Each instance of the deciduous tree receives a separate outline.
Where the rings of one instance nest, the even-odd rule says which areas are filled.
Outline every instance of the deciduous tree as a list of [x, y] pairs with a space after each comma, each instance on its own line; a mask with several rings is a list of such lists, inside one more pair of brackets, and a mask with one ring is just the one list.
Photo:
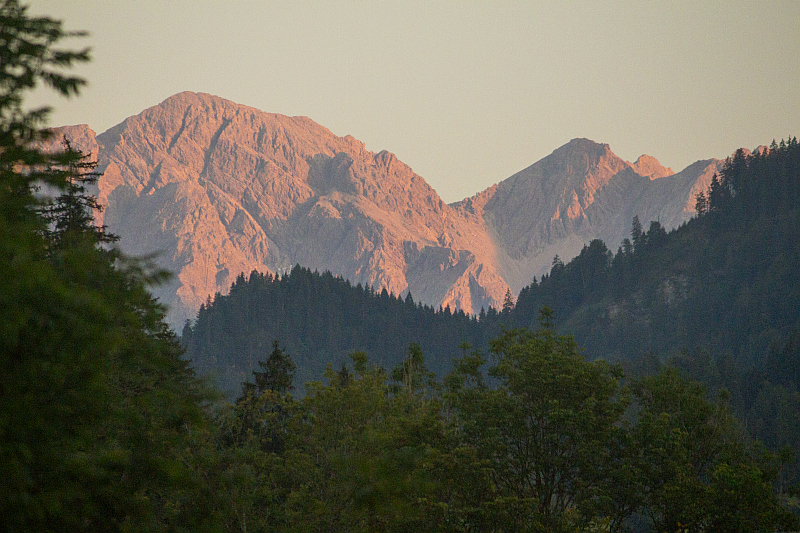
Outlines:
[[600, 361], [587, 363], [571, 337], [557, 335], [551, 328], [543, 327], [537, 331], [517, 330], [508, 331], [492, 342], [491, 349], [497, 360], [489, 369], [489, 376], [498, 383], [496, 388], [487, 387], [481, 371], [482, 359], [479, 354], [467, 358], [457, 365], [455, 374], [448, 379], [449, 397], [463, 432], [464, 445], [474, 449], [477, 457], [486, 462], [495, 491], [486, 495], [483, 505], [486, 512], [500, 513], [507, 522], [500, 530], [532, 530], [533, 525], [553, 531], [575, 527], [575, 516], [591, 508], [603, 479], [607, 477], [609, 452], [626, 402], [620, 395], [620, 369]]

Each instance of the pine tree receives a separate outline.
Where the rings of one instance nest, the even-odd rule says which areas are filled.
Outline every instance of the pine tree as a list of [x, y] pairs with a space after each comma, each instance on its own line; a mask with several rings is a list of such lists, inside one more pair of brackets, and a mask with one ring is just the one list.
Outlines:
[[[118, 531], [129, 526], [155, 531], [182, 528], [188, 503], [185, 492], [192, 479], [186, 428], [197, 428], [203, 414], [198, 404], [203, 394], [175, 338], [163, 321], [164, 311], [147, 292], [147, 282], [161, 274], [101, 248], [110, 242], [101, 230], [93, 226], [89, 212], [97, 202], [80, 187], [93, 174], [80, 153], [69, 149], [53, 154], [40, 148], [53, 134], [43, 126], [49, 109], [24, 110], [23, 94], [41, 82], [65, 97], [76, 94], [84, 82], [63, 72], [69, 67], [88, 58], [88, 52], [56, 49], [57, 41], [79, 34], [64, 31], [59, 22], [46, 17], [30, 17], [17, 0], [0, 1], [0, 321], [3, 325], [0, 339], [0, 465], [0, 515], [8, 531]], [[61, 191], [54, 204], [44, 207], [38, 193], [41, 183]]]
[[698, 217], [702, 217], [707, 213], [708, 207], [708, 202], [705, 193], [701, 191], [697, 193], [696, 197], [695, 209], [697, 213]]
[[504, 300], [501, 313], [505, 316], [509, 316], [514, 308], [514, 299], [510, 289], [507, 289]]
[[663, 245], [667, 240], [667, 233], [659, 221], [651, 221], [650, 226], [646, 234], [645, 238], [648, 248], [657, 248]]
[[631, 238], [633, 245], [634, 251], [640, 251], [643, 247], [645, 243], [645, 236], [642, 225], [638, 217], [634, 215], [632, 223]]
[[730, 192], [724, 184], [720, 181], [718, 176], [715, 173], [712, 177], [708, 190], [707, 196], [708, 204], [708, 211], [709, 213], [721, 211], [726, 203], [726, 201], [730, 194]]
[[281, 349], [277, 340], [273, 341], [273, 349], [266, 361], [259, 361], [259, 366], [264, 370], [263, 372], [253, 371], [255, 384], [245, 383], [243, 392], [248, 392], [253, 391], [260, 394], [266, 391], [272, 391], [282, 395], [289, 393], [294, 389], [293, 385], [294, 373], [296, 366], [290, 357]]
[[[103, 207], [94, 196], [87, 192], [86, 186], [95, 183], [101, 174], [94, 171], [98, 163], [89, 160], [89, 155], [73, 149], [69, 140], [64, 136], [62, 143], [63, 151], [52, 156], [57, 161], [64, 160], [65, 164], [50, 165], [48, 171], [63, 178], [63, 185], [58, 196], [41, 207], [41, 215], [48, 224], [43, 234], [50, 243], [50, 255], [73, 244], [76, 239], [85, 239], [92, 244], [108, 245], [120, 240], [117, 236], [108, 232], [106, 226], [96, 226], [93, 215], [102, 212]], [[107, 248], [105, 250], [116, 257], [114, 252]]]

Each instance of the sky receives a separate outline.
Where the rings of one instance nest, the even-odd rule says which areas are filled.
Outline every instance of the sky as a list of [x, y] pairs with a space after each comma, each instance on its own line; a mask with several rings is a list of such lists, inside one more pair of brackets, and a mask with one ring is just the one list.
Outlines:
[[538, 161], [573, 138], [584, 137], [608, 145], [616, 155], [631, 162], [646, 153], [677, 172], [699, 159], [724, 158], [740, 147], [751, 148], [800, 134], [800, 1], [516, 1], [144, 0], [30, 0], [31, 12], [62, 20], [67, 30], [87, 30], [90, 36], [59, 43], [67, 48], [91, 47], [92, 61], [73, 70], [89, 82], [78, 97], [67, 99], [39, 89], [27, 99], [29, 106], [52, 105], [50, 125], [87, 124], [99, 134], [180, 91], [206, 92], [271, 113], [307, 116], [340, 136], [350, 135], [364, 142], [368, 151], [390, 150], [430, 184], [446, 202], [454, 202], [477, 193]]

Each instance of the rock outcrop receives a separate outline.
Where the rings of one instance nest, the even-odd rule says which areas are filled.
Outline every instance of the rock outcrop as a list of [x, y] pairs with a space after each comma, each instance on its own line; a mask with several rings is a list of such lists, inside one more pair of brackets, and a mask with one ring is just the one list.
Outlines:
[[664, 167], [653, 157], [645, 154], [638, 158], [636, 162], [631, 165], [635, 172], [640, 175], [648, 178], [652, 180], [673, 175], [674, 171], [670, 168]]
[[[99, 149], [98, 170], [104, 173], [97, 185], [98, 199], [107, 207], [98, 220], [121, 237], [120, 246], [130, 255], [156, 254], [158, 264], [176, 273], [171, 283], [154, 290], [157, 296], [170, 307], [169, 321], [175, 325], [193, 316], [210, 294], [225, 293], [240, 272], [281, 272], [298, 263], [313, 269], [329, 270], [350, 280], [399, 294], [411, 292], [416, 299], [434, 305], [448, 305], [469, 311], [500, 302], [508, 286], [495, 271], [493, 241], [484, 235], [480, 219], [447, 206], [430, 186], [390, 152], [372, 153], [351, 136], [339, 137], [307, 118], [269, 114], [210, 95], [185, 92], [172, 97], [96, 137]], [[63, 130], [77, 138], [87, 132], [75, 127]]]
[[643, 155], [633, 164], [624, 161], [612, 153], [608, 145], [595, 143], [587, 139], [574, 139], [538, 162], [483, 192], [456, 205], [461, 210], [474, 211], [478, 208], [488, 234], [493, 237], [501, 275], [515, 294], [534, 278], [548, 272], [556, 254], [565, 262], [578, 254], [583, 246], [593, 239], [600, 238], [613, 250], [630, 234], [632, 218], [637, 215], [646, 228], [650, 221], [659, 221], [668, 231], [694, 216], [694, 200], [696, 193], [707, 188], [713, 173], [718, 172], [722, 162], [715, 160], [697, 162], [677, 174], [662, 166], [652, 157]]
[[474, 312], [491, 305], [499, 308], [509, 287], [515, 294], [535, 276], [547, 271], [555, 254], [567, 261], [592, 239], [601, 238], [614, 248], [628, 234], [634, 214], [644, 223], [657, 219], [669, 230], [692, 216], [695, 193], [705, 188], [719, 161], [699, 162], [676, 174], [646, 155], [632, 164], [617, 158], [606, 145], [576, 138], [539, 162], [475, 196], [447, 206], [425, 180], [387, 151], [372, 153], [351, 136], [339, 137], [307, 118], [267, 113], [210, 95], [184, 91], [97, 136], [86, 125], [61, 128], [76, 147], [95, 156], [102, 175], [95, 192], [106, 209], [97, 218], [121, 238], [120, 245], [126, 253], [137, 256], [155, 254], [157, 263], [175, 274], [171, 282], [154, 292], [170, 309], [168, 320], [176, 326], [195, 315], [200, 305], [216, 292], [225, 293], [241, 271], [283, 272], [297, 263], [400, 295], [411, 292], [417, 302]]

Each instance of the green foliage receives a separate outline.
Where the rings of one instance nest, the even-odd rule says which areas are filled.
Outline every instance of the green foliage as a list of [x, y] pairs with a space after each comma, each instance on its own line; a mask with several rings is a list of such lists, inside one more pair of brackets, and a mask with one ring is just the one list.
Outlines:
[[[546, 305], [555, 310], [555, 328], [573, 333], [577, 341], [595, 356], [624, 363], [629, 369], [654, 370], [667, 361], [706, 384], [711, 392], [724, 388], [730, 392], [733, 412], [748, 420], [748, 429], [775, 451], [788, 444], [800, 451], [789, 413], [798, 410], [795, 396], [800, 389], [792, 340], [800, 328], [800, 191], [800, 147], [794, 138], [753, 154], [738, 150], [697, 200], [698, 217], [668, 234], [654, 221], [646, 233], [636, 220], [632, 225], [631, 236], [607, 262], [600, 261], [601, 254], [590, 252], [593, 242], [579, 256], [522, 290], [510, 320], [515, 326], [535, 326], [538, 309]], [[597, 251], [606, 247], [598, 242]]]
[[343, 388], [336, 383], [326, 386], [319, 383], [310, 383], [308, 396], [303, 400], [305, 422], [300, 429], [298, 446], [306, 455], [319, 458], [303, 472], [306, 489], [302, 499], [296, 499], [295, 520], [305, 522], [305, 530], [394, 531], [424, 530], [423, 513], [416, 503], [431, 491], [431, 482], [423, 466], [429, 459], [430, 449], [442, 427], [436, 403], [410, 392], [391, 395], [384, 372], [376, 367], [358, 370]]
[[424, 358], [423, 353], [419, 345], [412, 342], [408, 349], [407, 357], [391, 371], [391, 379], [396, 383], [392, 390], [420, 391], [424, 391], [428, 389], [436, 389], [435, 375], [428, 370], [424, 362]]
[[248, 378], [274, 340], [278, 339], [293, 356], [296, 366], [295, 385], [320, 379], [328, 363], [337, 368], [347, 362], [349, 353], [362, 352], [381, 357], [380, 363], [390, 369], [404, 361], [409, 343], [415, 343], [427, 355], [431, 371], [440, 376], [450, 371], [453, 349], [463, 341], [482, 348], [501, 329], [500, 322], [508, 318], [508, 312], [501, 316], [494, 309], [480, 321], [459, 311], [454, 313], [416, 304], [408, 294], [405, 299], [350, 283], [327, 272], [320, 274], [298, 266], [280, 277], [252, 272], [248, 278], [241, 274], [227, 295], [218, 297], [201, 307], [196, 321], [184, 328], [183, 342], [191, 359], [200, 373], [217, 373], [216, 379], [221, 389], [232, 395], [238, 393], [240, 383]]
[[557, 336], [549, 327], [536, 331], [514, 330], [506, 332], [490, 344], [497, 361], [489, 370], [489, 375], [497, 384], [496, 388], [486, 387], [480, 368], [484, 358], [477, 352], [458, 363], [454, 376], [448, 378], [450, 406], [455, 410], [463, 445], [474, 450], [474, 457], [485, 463], [492, 490], [487, 492], [478, 506], [486, 516], [504, 516], [497, 531], [546, 530], [569, 530], [583, 511], [591, 512], [600, 494], [602, 481], [607, 477], [608, 454], [617, 432], [616, 426], [627, 404], [619, 389], [620, 370], [601, 361], [592, 363], [585, 361], [571, 337]]
[[118, 241], [118, 237], [107, 232], [105, 226], [98, 227], [94, 223], [94, 214], [102, 212], [103, 208], [94, 196], [87, 193], [86, 186], [95, 183], [101, 174], [95, 172], [96, 163], [89, 160], [89, 155], [81, 153], [73, 149], [69, 140], [65, 137], [62, 142], [63, 152], [50, 155], [56, 163], [60, 160], [66, 161], [63, 166], [56, 165], [48, 167], [48, 173], [55, 177], [60, 175], [62, 186], [60, 193], [53, 201], [45, 203], [40, 210], [42, 216], [48, 225], [44, 235], [50, 243], [51, 254], [69, 247], [72, 239], [90, 238], [97, 243], [108, 244]]
[[[53, 48], [60, 39], [76, 34], [62, 31], [60, 23], [45, 17], [31, 18], [17, 1], [5, 0], [0, 5], [0, 319], [4, 325], [0, 336], [0, 474], [5, 488], [0, 493], [0, 513], [5, 531], [80, 531], [163, 530], [204, 523], [202, 516], [189, 511], [194, 505], [189, 495], [198, 480], [191, 468], [189, 428], [203, 428], [200, 402], [205, 396], [172, 333], [162, 321], [163, 311], [147, 293], [146, 284], [163, 276], [142, 263], [129, 260], [105, 246], [114, 239], [92, 224], [91, 211], [97, 203], [82, 187], [93, 175], [93, 166], [67, 145], [64, 152], [49, 155], [38, 148], [49, 133], [41, 129], [48, 110], [26, 111], [22, 105], [24, 92], [42, 81], [63, 95], [73, 95], [84, 82], [63, 72], [74, 63], [88, 59], [87, 51], [73, 52]], [[49, 205], [38, 192], [41, 183], [62, 191]]]
[[706, 390], [699, 383], [686, 380], [673, 368], [665, 368], [654, 376], [642, 378], [634, 383], [633, 389], [639, 410], [631, 444], [639, 451], [643, 507], [657, 531], [774, 531], [778, 528], [794, 528], [798, 521], [782, 508], [771, 484], [777, 478], [778, 458], [746, 442], [723, 400], [711, 402], [706, 399]]
[[278, 341], [274, 341], [272, 351], [265, 362], [259, 360], [259, 365], [263, 370], [263, 372], [254, 371], [255, 384], [244, 383], [244, 392], [250, 392], [255, 391], [260, 394], [266, 391], [274, 391], [280, 394], [286, 394], [295, 388], [292, 385], [294, 373], [296, 366], [292, 360], [280, 347]]
[[[220, 412], [218, 419], [222, 437], [218, 442], [218, 456], [224, 458], [218, 465], [220, 487], [230, 500], [220, 507], [229, 530], [309, 531], [326, 530], [357, 531], [429, 531], [427, 506], [419, 503], [433, 499], [436, 485], [427, 466], [437, 458], [436, 448], [443, 434], [440, 404], [418, 387], [390, 386], [385, 372], [377, 366], [369, 366], [363, 353], [352, 355], [354, 374], [346, 368], [336, 373], [330, 366], [325, 374], [330, 384], [308, 383], [308, 393], [300, 402], [270, 389], [256, 397], [250, 389], [235, 405]], [[421, 354], [413, 347], [409, 359], [420, 369], [425, 367]], [[278, 435], [284, 446], [272, 446]], [[225, 487], [229, 483], [235, 484], [230, 492]]]
[[[424, 357], [417, 346], [410, 346], [405, 361], [394, 370], [392, 381], [381, 367], [370, 365], [364, 352], [352, 353], [350, 368], [326, 369], [327, 384], [312, 381], [303, 400], [268, 389], [259, 395], [250, 386], [235, 405], [224, 406], [216, 415], [217, 430], [193, 450], [193, 464], [203, 466], [203, 485], [196, 490], [196, 506], [227, 531], [546, 531], [766, 531], [797, 526], [796, 520], [782, 508], [771, 485], [776, 479], [781, 460], [743, 438], [723, 401], [709, 402], [704, 388], [670, 368], [633, 382], [630, 389], [635, 402], [630, 405], [619, 367], [585, 360], [571, 338], [544, 327], [536, 331], [509, 330], [492, 341], [491, 365], [482, 353], [465, 345], [441, 397], [425, 368]], [[541, 322], [548, 324], [548, 311], [544, 310]]]
[[260, 394], [246, 393], [234, 405], [224, 404], [217, 410], [215, 431], [207, 435], [200, 450], [205, 454], [206, 462], [202, 464], [203, 484], [200, 488], [208, 507], [206, 512], [216, 517], [223, 531], [286, 531], [288, 500], [293, 481], [290, 461], [297, 453], [287, 449], [287, 441], [297, 415], [298, 403], [289, 395], [267, 390]]

